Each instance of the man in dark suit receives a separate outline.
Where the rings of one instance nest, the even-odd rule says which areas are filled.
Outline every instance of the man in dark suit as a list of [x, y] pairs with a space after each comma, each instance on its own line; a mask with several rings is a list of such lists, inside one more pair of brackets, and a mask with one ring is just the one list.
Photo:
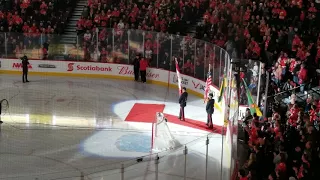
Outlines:
[[22, 60], [22, 64], [23, 74], [22, 79], [23, 83], [28, 82], [29, 82], [28, 79], [28, 67], [29, 63], [28, 58], [27, 56], [24, 56], [20, 59]]
[[138, 81], [139, 79], [139, 72], [140, 62], [140, 58], [138, 54], [137, 54], [135, 58], [132, 63], [132, 64], [134, 68], [134, 75], [135, 81]]
[[187, 91], [186, 93], [186, 89], [184, 86], [182, 89], [182, 94], [180, 96], [179, 100], [180, 108], [179, 119], [183, 121], [185, 121], [185, 118], [184, 109], [186, 106], [188, 95]]
[[214, 112], [214, 108], [215, 100], [213, 98], [213, 94], [211, 93], [210, 92], [206, 106], [207, 118], [207, 126], [209, 126], [209, 128], [213, 128], [212, 119], [212, 115]]

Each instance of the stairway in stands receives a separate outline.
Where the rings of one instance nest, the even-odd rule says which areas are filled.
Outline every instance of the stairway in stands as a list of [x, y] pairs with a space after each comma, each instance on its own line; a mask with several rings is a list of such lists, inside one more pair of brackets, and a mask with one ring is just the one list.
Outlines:
[[73, 13], [70, 18], [67, 26], [65, 29], [64, 34], [62, 34], [61, 41], [61, 43], [66, 44], [75, 44], [77, 40], [76, 41], [77, 37], [76, 26], [77, 22], [80, 18], [82, 14], [84, 7], [87, 6], [87, 0], [79, 0], [73, 12]]

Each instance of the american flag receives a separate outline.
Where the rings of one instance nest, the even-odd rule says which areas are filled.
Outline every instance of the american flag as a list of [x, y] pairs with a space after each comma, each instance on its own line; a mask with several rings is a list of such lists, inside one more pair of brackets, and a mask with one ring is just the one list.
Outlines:
[[212, 84], [211, 71], [209, 71], [207, 75], [206, 85], [204, 95], [204, 101], [206, 101], [208, 97], [208, 94], [210, 90], [210, 87]]
[[175, 59], [176, 71], [178, 82], [179, 91], [179, 95], [182, 93], [181, 80], [182, 82], [181, 78], [179, 65], [177, 59]]

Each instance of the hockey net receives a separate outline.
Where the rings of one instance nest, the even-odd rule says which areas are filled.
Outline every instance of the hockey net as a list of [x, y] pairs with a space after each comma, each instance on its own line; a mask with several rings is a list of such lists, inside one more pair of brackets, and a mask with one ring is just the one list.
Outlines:
[[152, 151], [155, 152], [165, 151], [168, 150], [175, 149], [181, 146], [181, 145], [178, 140], [175, 139], [171, 132], [167, 123], [167, 119], [165, 117], [163, 113], [158, 112], [156, 113], [155, 122], [153, 123], [152, 132]]

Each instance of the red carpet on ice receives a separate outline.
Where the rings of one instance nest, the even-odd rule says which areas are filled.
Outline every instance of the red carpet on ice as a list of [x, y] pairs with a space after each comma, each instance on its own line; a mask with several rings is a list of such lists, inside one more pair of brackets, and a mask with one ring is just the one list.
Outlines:
[[[151, 123], [155, 121], [155, 116], [156, 112], [163, 112], [165, 105], [163, 104], [151, 104], [135, 103], [133, 107], [130, 111], [128, 115], [124, 121], [135, 122]], [[209, 132], [214, 132], [220, 134], [222, 133], [222, 126], [214, 125], [213, 124], [213, 129], [209, 129], [205, 123], [202, 121], [207, 121], [205, 120], [199, 121], [201, 120], [187, 119], [186, 117], [185, 121], [180, 121], [177, 117], [177, 116], [169, 114], [165, 114], [165, 116], [168, 120], [171, 124], [172, 123], [184, 126]], [[224, 133], [222, 134], [225, 134], [225, 130]]]
[[138, 122], [151, 123], [155, 121], [156, 113], [157, 112], [163, 112], [165, 105], [163, 104], [149, 104], [135, 103], [126, 118], [125, 121], [134, 122]]

